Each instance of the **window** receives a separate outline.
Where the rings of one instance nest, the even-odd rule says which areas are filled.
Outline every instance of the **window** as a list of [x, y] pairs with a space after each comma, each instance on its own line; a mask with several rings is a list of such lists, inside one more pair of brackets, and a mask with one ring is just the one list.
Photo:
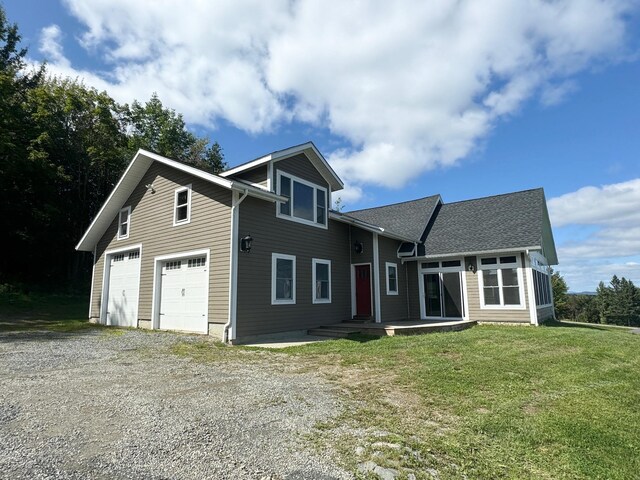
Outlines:
[[181, 269], [182, 262], [179, 260], [177, 261], [172, 261], [166, 262], [165, 266], [165, 270], [177, 270]]
[[552, 304], [551, 295], [551, 288], [549, 276], [547, 273], [534, 269], [532, 269], [534, 285], [536, 306], [546, 306]]
[[387, 295], [398, 295], [398, 273], [397, 264], [386, 262], [386, 285]]
[[139, 250], [135, 250], [137, 251], [129, 252], [128, 257], [129, 260], [138, 259], [140, 256], [140, 252]]
[[272, 256], [272, 304], [296, 304], [296, 260], [295, 256], [273, 253]]
[[331, 262], [328, 260], [312, 259], [312, 266], [313, 290], [313, 304], [322, 303], [331, 303]]
[[174, 225], [186, 224], [190, 222], [191, 198], [191, 185], [179, 188], [175, 190], [174, 205]]
[[512, 255], [511, 256], [480, 258], [480, 273], [479, 277], [482, 302], [482, 307], [495, 308], [519, 308], [524, 307], [522, 300], [523, 296], [521, 274], [516, 256]]
[[187, 268], [189, 268], [204, 267], [206, 263], [206, 257], [198, 257], [200, 258], [196, 258], [188, 259], [188, 263]]
[[130, 205], [120, 210], [119, 215], [118, 228], [117, 239], [125, 239], [129, 237], [131, 209]]
[[320, 227], [326, 227], [327, 223], [327, 190], [311, 183], [288, 174], [278, 172], [278, 193], [283, 196], [289, 199], [289, 201], [279, 203], [277, 212], [277, 216], [283, 218], [287, 218], [297, 222]]

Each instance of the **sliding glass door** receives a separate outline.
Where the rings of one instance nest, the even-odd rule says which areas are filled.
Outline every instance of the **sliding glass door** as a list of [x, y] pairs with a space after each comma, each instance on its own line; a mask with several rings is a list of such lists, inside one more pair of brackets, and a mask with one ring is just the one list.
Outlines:
[[438, 266], [432, 270], [439, 270], [441, 271], [425, 272], [422, 273], [423, 287], [424, 315], [429, 318], [442, 318], [461, 319], [464, 315], [464, 299], [463, 290], [462, 271], [452, 271], [441, 268], [439, 262], [431, 262], [429, 266]]

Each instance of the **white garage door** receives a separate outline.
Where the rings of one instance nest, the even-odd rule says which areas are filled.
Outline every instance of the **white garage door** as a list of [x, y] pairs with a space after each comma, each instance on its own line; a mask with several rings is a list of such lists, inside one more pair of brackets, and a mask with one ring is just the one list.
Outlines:
[[133, 327], [137, 327], [137, 317], [139, 293], [140, 254], [139, 250], [110, 255], [110, 263], [108, 283], [107, 325]]
[[162, 269], [159, 325], [161, 329], [175, 330], [192, 332], [207, 333], [207, 277], [206, 256], [198, 256], [191, 258], [167, 261], [163, 263]]

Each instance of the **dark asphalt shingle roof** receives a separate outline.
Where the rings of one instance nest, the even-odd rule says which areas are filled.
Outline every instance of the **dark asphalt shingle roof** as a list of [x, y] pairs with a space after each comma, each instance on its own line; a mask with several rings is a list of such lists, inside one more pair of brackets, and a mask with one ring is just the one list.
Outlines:
[[346, 215], [357, 219], [383, 228], [388, 231], [416, 241], [419, 241], [436, 206], [440, 200], [440, 195], [434, 195], [420, 199], [373, 208], [346, 212]]
[[425, 248], [427, 256], [471, 252], [476, 252], [543, 245], [542, 233], [545, 203], [544, 192], [542, 188], [446, 204], [441, 206], [427, 234]]

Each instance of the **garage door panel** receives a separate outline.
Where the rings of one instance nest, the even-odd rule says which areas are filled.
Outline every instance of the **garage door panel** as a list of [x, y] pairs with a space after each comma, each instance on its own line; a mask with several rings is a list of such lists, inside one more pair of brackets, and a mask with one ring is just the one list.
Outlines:
[[115, 254], [110, 256], [110, 261], [109, 276], [107, 286], [108, 291], [107, 296], [107, 324], [116, 326], [131, 327], [137, 326], [137, 315], [139, 296], [139, 282], [140, 262], [139, 251]]
[[160, 317], [159, 321], [161, 329], [165, 329], [205, 333], [207, 332], [207, 269], [205, 263], [205, 257], [195, 257], [179, 261], [168, 261], [163, 264], [161, 280]]

